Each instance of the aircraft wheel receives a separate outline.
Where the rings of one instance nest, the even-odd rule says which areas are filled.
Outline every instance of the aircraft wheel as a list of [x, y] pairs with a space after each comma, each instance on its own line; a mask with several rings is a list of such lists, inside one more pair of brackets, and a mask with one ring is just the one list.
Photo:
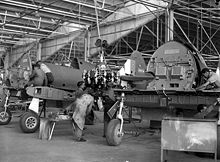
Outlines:
[[37, 114], [37, 113], [30, 111], [28, 112], [26, 112], [21, 116], [20, 121], [20, 126], [21, 130], [25, 133], [34, 133], [39, 127], [40, 123], [40, 119], [38, 115]]
[[7, 109], [6, 112], [2, 109], [0, 111], [0, 125], [6, 125], [11, 121], [12, 115], [10, 111], [10, 110]]
[[4, 107], [5, 102], [6, 98], [6, 94], [3, 87], [0, 87], [0, 106], [3, 107]]
[[122, 140], [123, 136], [119, 131], [120, 131], [120, 124], [121, 124], [119, 119], [114, 119], [110, 121], [107, 127], [106, 136], [106, 140], [108, 144], [108, 145], [112, 146], [116, 146], [120, 145]]
[[3, 107], [4, 107], [6, 96], [5, 94], [1, 95], [3, 94], [0, 94], [0, 106]]
[[220, 127], [218, 124], [217, 130], [217, 159], [220, 159], [220, 139], [218, 137], [220, 137]]

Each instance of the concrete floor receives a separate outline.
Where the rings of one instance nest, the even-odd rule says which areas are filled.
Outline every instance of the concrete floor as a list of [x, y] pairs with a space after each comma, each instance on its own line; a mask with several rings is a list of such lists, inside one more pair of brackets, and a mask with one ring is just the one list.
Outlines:
[[[84, 131], [86, 142], [79, 143], [74, 141], [73, 138], [70, 122], [64, 121], [57, 124], [51, 141], [43, 140], [38, 139], [38, 132], [31, 134], [25, 134], [21, 132], [19, 125], [18, 118], [14, 117], [8, 125], [0, 126], [0, 162], [71, 162], [141, 162], [160, 162], [160, 133], [148, 129], [144, 123], [135, 123], [141, 132], [140, 136], [136, 137], [129, 135], [125, 135], [123, 139], [123, 143], [119, 146], [116, 147], [107, 145], [104, 137], [102, 137], [103, 133], [103, 123], [99, 120], [96, 119], [95, 125], [86, 126], [87, 129]], [[175, 152], [169, 152], [168, 159], [169, 162], [210, 162], [214, 160], [209, 156], [202, 157], [197, 156], [193, 153]], [[125, 124], [125, 130], [134, 129], [134, 124]]]

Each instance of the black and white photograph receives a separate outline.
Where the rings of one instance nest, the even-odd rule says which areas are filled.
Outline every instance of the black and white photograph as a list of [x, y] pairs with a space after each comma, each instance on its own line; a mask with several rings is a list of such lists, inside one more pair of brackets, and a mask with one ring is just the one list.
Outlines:
[[213, 162], [220, 162], [220, 0], [0, 0], [0, 162]]

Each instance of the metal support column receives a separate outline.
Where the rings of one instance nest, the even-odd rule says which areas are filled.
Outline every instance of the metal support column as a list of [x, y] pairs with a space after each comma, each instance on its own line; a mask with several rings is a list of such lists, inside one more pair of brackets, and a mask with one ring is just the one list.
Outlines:
[[41, 57], [41, 53], [42, 45], [41, 43], [38, 43], [38, 48], [37, 55], [37, 59], [38, 61], [42, 59]]
[[169, 25], [169, 13], [168, 8], [165, 13], [165, 42], [168, 42], [169, 40], [169, 30], [170, 26]]
[[157, 34], [156, 32], [157, 38], [157, 44], [156, 45], [158, 49], [159, 45], [159, 7], [157, 10]]
[[169, 10], [169, 40], [173, 40], [173, 36], [174, 26], [174, 21], [173, 23], [174, 19], [173, 21], [174, 15], [174, 11], [173, 10]]

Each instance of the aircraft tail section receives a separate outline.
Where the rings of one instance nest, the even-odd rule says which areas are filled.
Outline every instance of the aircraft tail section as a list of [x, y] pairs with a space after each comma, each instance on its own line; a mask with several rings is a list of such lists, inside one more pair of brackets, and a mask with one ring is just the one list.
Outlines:
[[220, 58], [218, 64], [216, 71], [216, 75], [217, 73], [219, 77], [220, 75]]
[[122, 81], [122, 86], [128, 86], [127, 83], [128, 82], [132, 82], [132, 86], [135, 86], [132, 88], [145, 88], [149, 82], [153, 80], [154, 79], [154, 75], [152, 73], [148, 73], [147, 71], [147, 67], [144, 58], [142, 57], [142, 53], [137, 51], [134, 51], [124, 65], [123, 70], [121, 68], [120, 72], [121, 72], [120, 78]]
[[144, 76], [146, 71], [146, 69], [147, 67], [145, 62], [142, 56], [142, 53], [137, 51], [134, 51], [124, 65], [125, 73], [126, 74], [132, 76]]

